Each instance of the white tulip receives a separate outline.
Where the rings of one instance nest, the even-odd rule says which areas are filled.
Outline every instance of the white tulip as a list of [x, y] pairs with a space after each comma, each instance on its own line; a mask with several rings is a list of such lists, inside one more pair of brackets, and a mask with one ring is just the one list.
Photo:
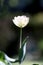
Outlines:
[[29, 17], [27, 17], [23, 15], [24, 16], [20, 16], [14, 17], [13, 22], [14, 24], [20, 28], [22, 28], [26, 26], [29, 22]]
[[4, 62], [0, 61], [0, 65], [6, 65]]

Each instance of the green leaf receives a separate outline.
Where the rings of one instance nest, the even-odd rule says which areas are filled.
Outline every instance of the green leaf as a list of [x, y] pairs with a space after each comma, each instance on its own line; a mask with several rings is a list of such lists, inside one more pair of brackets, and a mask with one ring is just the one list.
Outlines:
[[5, 59], [4, 53], [1, 51], [0, 52], [0, 60], [4, 61]]
[[26, 43], [29, 38], [29, 36], [27, 36], [24, 40], [22, 44], [22, 48], [23, 47], [25, 43]]
[[3, 65], [3, 64], [7, 65], [11, 65], [11, 63], [5, 59], [5, 53], [1, 51], [0, 52], [0, 64], [2, 64]]
[[24, 58], [23, 57], [23, 53], [24, 46], [26, 43], [29, 37], [27, 36], [24, 40], [22, 44], [22, 46], [19, 50], [19, 63], [21, 63], [22, 62], [22, 57], [23, 59], [23, 61], [24, 59], [25, 57], [24, 55]]

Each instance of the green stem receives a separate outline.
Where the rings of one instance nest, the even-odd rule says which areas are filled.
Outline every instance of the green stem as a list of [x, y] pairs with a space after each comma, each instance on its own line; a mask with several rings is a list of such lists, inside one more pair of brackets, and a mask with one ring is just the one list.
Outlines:
[[22, 45], [22, 28], [20, 28], [20, 49]]

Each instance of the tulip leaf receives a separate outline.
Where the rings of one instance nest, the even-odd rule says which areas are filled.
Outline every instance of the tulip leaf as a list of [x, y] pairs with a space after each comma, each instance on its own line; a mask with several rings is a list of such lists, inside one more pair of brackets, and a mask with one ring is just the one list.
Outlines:
[[[26, 37], [23, 42], [22, 45], [22, 46], [19, 51], [19, 63], [21, 63], [24, 59], [25, 57], [24, 50], [25, 52], [24, 47], [28, 39], [28, 37]], [[24, 57], [23, 55], [24, 53]]]
[[25, 43], [26, 43], [29, 38], [29, 36], [27, 36], [24, 40], [22, 44], [22, 48], [23, 47]]

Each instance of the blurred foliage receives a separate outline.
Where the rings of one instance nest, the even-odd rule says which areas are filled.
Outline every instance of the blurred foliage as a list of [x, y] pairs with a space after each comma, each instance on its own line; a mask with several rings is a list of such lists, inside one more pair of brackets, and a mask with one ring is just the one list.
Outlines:
[[3, 6], [4, 2], [4, 0], [0, 0], [0, 2], [1, 8]]
[[39, 50], [43, 51], [43, 39], [41, 38], [38, 42], [38, 46]]
[[9, 12], [10, 14], [12, 10], [13, 12], [11, 13], [15, 13], [16, 11], [20, 12], [21, 11], [22, 12], [21, 8], [22, 9], [26, 8], [25, 7], [33, 2], [33, 0], [0, 0], [0, 17], [2, 17], [8, 14]]
[[9, 5], [12, 7], [14, 7], [18, 5], [19, 4], [19, 0], [9, 0]]
[[5, 60], [4, 53], [3, 52], [1, 53], [0, 51], [0, 60], [3, 61]]
[[30, 21], [30, 25], [35, 26], [39, 26], [43, 25], [43, 12], [38, 12], [40, 13], [35, 14], [32, 16], [31, 17]]

